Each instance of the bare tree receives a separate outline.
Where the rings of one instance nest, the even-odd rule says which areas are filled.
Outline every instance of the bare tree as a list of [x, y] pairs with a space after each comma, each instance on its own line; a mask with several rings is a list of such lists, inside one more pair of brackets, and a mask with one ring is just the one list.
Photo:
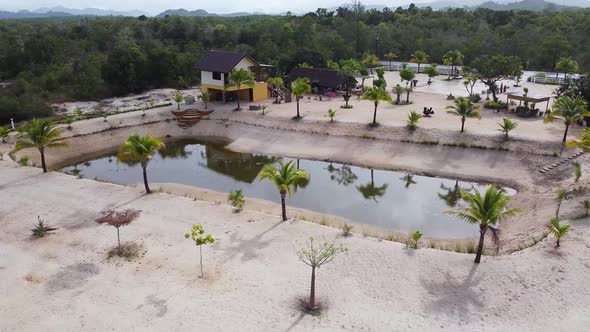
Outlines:
[[117, 229], [118, 249], [119, 251], [121, 247], [119, 229], [121, 226], [125, 226], [130, 224], [137, 219], [140, 215], [141, 211], [133, 209], [127, 209], [122, 211], [108, 210], [103, 211], [100, 217], [95, 220], [99, 225], [105, 224], [113, 226]]
[[296, 251], [298, 256], [301, 261], [312, 268], [310, 296], [309, 301], [308, 310], [317, 310], [315, 299], [315, 270], [320, 267], [333, 261], [335, 257], [338, 253], [343, 253], [348, 252], [348, 249], [342, 245], [337, 247], [334, 243], [331, 243], [324, 240], [320, 245], [314, 244], [314, 239], [312, 236], [306, 245]]

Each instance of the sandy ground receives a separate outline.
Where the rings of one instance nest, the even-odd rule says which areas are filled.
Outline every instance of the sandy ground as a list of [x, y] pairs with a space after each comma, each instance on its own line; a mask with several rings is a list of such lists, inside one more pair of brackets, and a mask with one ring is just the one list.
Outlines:
[[[585, 219], [573, 222], [574, 229], [564, 240], [561, 249], [555, 250], [551, 239], [545, 239], [535, 246], [514, 254], [485, 258], [479, 266], [472, 265], [473, 256], [428, 249], [413, 250], [397, 243], [367, 238], [357, 234], [349, 238], [337, 238], [351, 250], [318, 271], [318, 295], [326, 309], [318, 316], [304, 315], [298, 308], [299, 299], [307, 297], [310, 270], [296, 258], [293, 248], [310, 236], [333, 239], [338, 237], [339, 230], [299, 220], [280, 222], [278, 217], [247, 209], [238, 215], [229, 206], [159, 194], [144, 196], [139, 189], [80, 179], [58, 173], [40, 174], [38, 169], [18, 167], [0, 161], [0, 199], [3, 203], [0, 215], [3, 231], [0, 235], [0, 290], [5, 301], [0, 302], [0, 328], [6, 331], [157, 330], [200, 330], [273, 330], [294, 331], [321, 330], [409, 330], [494, 331], [583, 330], [590, 322], [588, 276], [590, 269], [590, 230]], [[116, 242], [115, 229], [96, 225], [93, 221], [102, 208], [140, 208], [144, 212], [136, 223], [121, 229], [122, 241], [141, 244], [140, 257], [128, 261], [116, 258], [107, 259], [106, 253]], [[216, 244], [204, 250], [205, 279], [198, 278], [197, 249], [181, 236], [193, 223], [202, 223], [217, 239]], [[59, 231], [45, 238], [34, 240], [29, 237], [29, 229], [39, 215]]]

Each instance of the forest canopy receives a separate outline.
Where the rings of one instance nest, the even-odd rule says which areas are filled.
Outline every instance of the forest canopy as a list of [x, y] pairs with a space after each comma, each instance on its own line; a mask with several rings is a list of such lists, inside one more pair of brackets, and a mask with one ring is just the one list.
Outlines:
[[361, 3], [352, 6], [331, 11], [320, 9], [302, 16], [194, 17], [137, 18], [83, 17], [55, 19], [11, 20], [0, 21], [0, 80], [11, 83], [0, 89], [0, 124], [13, 117], [17, 120], [49, 114], [47, 102], [69, 100], [92, 100], [140, 92], [150, 88], [167, 87], [183, 88], [198, 82], [198, 76], [191, 66], [210, 48], [247, 52], [261, 63], [277, 65], [281, 74], [300, 63], [324, 68], [328, 60], [337, 61], [352, 58], [360, 59], [364, 53], [373, 53], [383, 60], [386, 53], [396, 53], [399, 60], [408, 61], [416, 50], [424, 50], [429, 56], [429, 62], [442, 63], [443, 56], [450, 50], [459, 50], [464, 56], [464, 62], [467, 66], [479, 57], [498, 54], [519, 58], [525, 70], [553, 70], [559, 58], [570, 56], [578, 62], [582, 72], [590, 70], [590, 9], [554, 12], [504, 11], [451, 9], [447, 11], [436, 11], [411, 6], [407, 9], [365, 10]]

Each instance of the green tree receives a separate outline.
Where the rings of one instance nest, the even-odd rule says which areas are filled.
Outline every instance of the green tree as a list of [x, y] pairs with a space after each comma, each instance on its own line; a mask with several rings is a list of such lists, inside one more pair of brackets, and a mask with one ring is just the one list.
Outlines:
[[551, 122], [557, 119], [563, 119], [565, 126], [565, 130], [563, 138], [563, 143], [565, 143], [567, 138], [569, 128], [571, 125], [581, 121], [586, 117], [590, 116], [590, 113], [587, 108], [587, 104], [582, 98], [573, 98], [564, 95], [558, 98], [555, 102], [553, 108], [554, 108], [544, 120], [545, 124]]
[[414, 111], [411, 111], [408, 115], [407, 126], [410, 130], [414, 130], [418, 128], [418, 123], [419, 121], [422, 117], [423, 116]]
[[520, 60], [515, 57], [507, 57], [500, 54], [490, 56], [483, 56], [476, 59], [470, 65], [472, 74], [485, 84], [492, 93], [494, 101], [498, 102], [497, 91], [497, 83], [501, 80], [510, 79], [517, 75], [520, 64]]
[[509, 132], [516, 128], [518, 124], [517, 122], [514, 122], [508, 118], [503, 118], [503, 120], [500, 124], [499, 122], [498, 124], [500, 128], [499, 131], [503, 132], [505, 135], [505, 139], [508, 140], [508, 138]]
[[393, 91], [396, 95], [396, 102], [395, 102], [398, 106], [401, 102], [401, 94], [402, 94], [404, 90], [405, 89], [398, 84], [393, 88]]
[[429, 77], [427, 84], [431, 85], [430, 84], [432, 83], [432, 78], [433, 78], [440, 75], [439, 71], [437, 70], [435, 65], [429, 65], [431, 66], [426, 67], [423, 72], [424, 73]]
[[458, 50], [451, 50], [446, 53], [443, 57], [443, 64], [448, 65], [446, 66], [451, 66], [451, 70], [448, 74], [450, 80], [451, 75], [454, 75], [456, 68], [456, 66], [460, 66], [463, 65], [464, 57], [464, 55]]
[[410, 233], [410, 237], [413, 244], [414, 249], [418, 249], [419, 242], [423, 235], [423, 233], [418, 230], [415, 231]]
[[329, 109], [328, 112], [328, 116], [330, 119], [330, 123], [333, 123], [335, 115], [336, 115], [336, 111], [331, 109]]
[[406, 88], [405, 88], [407, 96], [406, 103], [409, 104], [409, 96], [411, 91], [412, 91], [411, 87], [408, 87], [408, 84], [412, 82], [415, 78], [416, 76], [415, 72], [411, 69], [407, 68], [404, 69], [400, 71], [400, 76], [402, 80], [402, 81], [406, 81]]
[[137, 162], [141, 165], [143, 172], [143, 176], [144, 186], [147, 194], [151, 193], [148, 183], [147, 172], [147, 167], [149, 162], [157, 151], [164, 149], [165, 145], [160, 139], [148, 135], [142, 136], [138, 134], [135, 134], [128, 137], [126, 141], [121, 148], [118, 155], [118, 161]]
[[267, 80], [267, 82], [271, 87], [272, 90], [275, 97], [275, 104], [279, 104], [280, 90], [284, 83], [283, 79], [280, 77], [272, 77]]
[[0, 126], [0, 138], [2, 143], [6, 143], [6, 138], [8, 137], [11, 130], [8, 127]]
[[232, 206], [236, 208], [236, 212], [238, 212], [242, 210], [245, 201], [242, 189], [238, 189], [236, 190], [232, 190], [228, 195], [228, 200]]
[[392, 65], [392, 61], [393, 61], [398, 58], [398, 56], [397, 54], [393, 52], [389, 52], [384, 55], [384, 57], [388, 62], [389, 60], [389, 69], [391, 72], [392, 68], [391, 70]]
[[292, 161], [285, 163], [279, 160], [279, 167], [276, 168], [271, 165], [265, 165], [259, 175], [260, 181], [266, 179], [275, 185], [279, 191], [281, 199], [282, 215], [282, 220], [287, 221], [286, 208], [286, 203], [285, 201], [288, 194], [290, 198], [292, 187], [306, 185], [310, 180], [310, 175], [305, 170], [296, 168], [296, 164]]
[[190, 231], [184, 234], [185, 239], [192, 239], [195, 245], [199, 247], [199, 251], [201, 278], [205, 277], [204, 276], [203, 270], [202, 253], [202, 246], [209, 244], [214, 244], [216, 239], [210, 234], [205, 235], [205, 230], [201, 224], [193, 224]]
[[565, 80], [567, 80], [569, 75], [573, 74], [579, 71], [579, 66], [577, 62], [571, 57], [561, 57], [556, 64], [555, 69], [558, 77], [560, 71], [565, 73]]
[[302, 247], [295, 252], [302, 262], [312, 268], [310, 294], [308, 306], [308, 310], [315, 310], [317, 309], [315, 297], [315, 287], [316, 269], [333, 261], [337, 254], [341, 253], [345, 253], [349, 250], [342, 245], [337, 246], [333, 243], [330, 243], [325, 241], [319, 244], [314, 244], [314, 239], [312, 236], [306, 244], [301, 246]]
[[482, 195], [479, 190], [475, 189], [475, 194], [463, 190], [461, 194], [462, 198], [468, 205], [467, 207], [451, 211], [446, 211], [446, 213], [456, 215], [462, 220], [471, 224], [479, 224], [480, 236], [479, 243], [476, 254], [475, 263], [480, 263], [483, 250], [485, 236], [488, 231], [491, 232], [493, 241], [499, 246], [498, 230], [496, 225], [502, 222], [508, 218], [515, 215], [519, 210], [507, 208], [510, 199], [503, 190], [495, 186], [489, 186], [486, 190], [485, 194]]
[[429, 62], [428, 61], [428, 59], [429, 57], [426, 52], [420, 50], [418, 51], [417, 51], [410, 56], [412, 57], [410, 61], [410, 62], [417, 63], [418, 65], [417, 69], [417, 73], [420, 73], [420, 68], [421, 64]]
[[241, 110], [240, 103], [240, 91], [242, 86], [244, 85], [252, 88], [255, 84], [254, 78], [254, 74], [250, 70], [242, 68], [237, 68], [239, 69], [234, 69], [229, 73], [228, 78], [229, 83], [237, 88], [236, 92], [237, 94], [237, 111]]
[[177, 109], [180, 110], [180, 104], [184, 101], [184, 97], [180, 91], [176, 91], [174, 96], [174, 100], [177, 104]]
[[363, 95], [362, 99], [367, 100], [373, 102], [374, 106], [374, 110], [372, 126], [376, 126], [377, 124], [376, 120], [377, 110], [378, 106], [381, 101], [385, 101], [387, 102], [392, 100], [389, 94], [385, 89], [377, 87], [367, 87]]
[[292, 92], [295, 96], [296, 98], [297, 114], [295, 118], [295, 119], [299, 119], [301, 118], [300, 114], [299, 103], [300, 100], [303, 96], [311, 91], [311, 87], [309, 83], [309, 78], [305, 78], [301, 77], [303, 78], [299, 78], [292, 82], [291, 87]]
[[66, 123], [68, 131], [69, 130], [73, 129], [72, 128], [72, 124], [75, 120], [76, 119], [72, 116], [67, 116], [64, 120], [65, 124]]
[[477, 111], [480, 107], [477, 105], [473, 105], [469, 99], [463, 97], [459, 97], [454, 101], [454, 105], [450, 105], [445, 108], [451, 110], [447, 112], [461, 117], [461, 133], [464, 132], [464, 127], [466, 118], [475, 118], [480, 119], [481, 117]]
[[548, 229], [551, 234], [556, 238], [556, 248], [560, 248], [560, 240], [570, 229], [570, 225], [566, 224], [561, 224], [558, 218], [552, 218], [549, 224], [548, 225]]
[[205, 91], [206, 92], [202, 92], [198, 97], [203, 103], [205, 107], [205, 110], [207, 110], [209, 101], [210, 101], [210, 97], [209, 93]]
[[34, 147], [38, 149], [40, 153], [43, 172], [46, 173], [47, 169], [45, 158], [45, 150], [48, 148], [66, 146], [66, 144], [62, 142], [60, 133], [53, 122], [46, 120], [38, 119], [34, 119], [23, 126], [19, 132], [18, 139], [15, 146], [15, 150], [18, 151], [25, 148], [30, 148]]
[[381, 64], [378, 57], [375, 55], [367, 52], [363, 55], [362, 62], [363, 65], [371, 69], [380, 66]]

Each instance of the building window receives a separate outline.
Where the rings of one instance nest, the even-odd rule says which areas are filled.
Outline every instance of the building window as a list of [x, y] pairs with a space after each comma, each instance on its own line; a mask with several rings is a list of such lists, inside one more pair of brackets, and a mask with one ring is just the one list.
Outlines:
[[221, 80], [221, 73], [219, 72], [213, 72], [212, 74], [212, 78], [215, 80]]

